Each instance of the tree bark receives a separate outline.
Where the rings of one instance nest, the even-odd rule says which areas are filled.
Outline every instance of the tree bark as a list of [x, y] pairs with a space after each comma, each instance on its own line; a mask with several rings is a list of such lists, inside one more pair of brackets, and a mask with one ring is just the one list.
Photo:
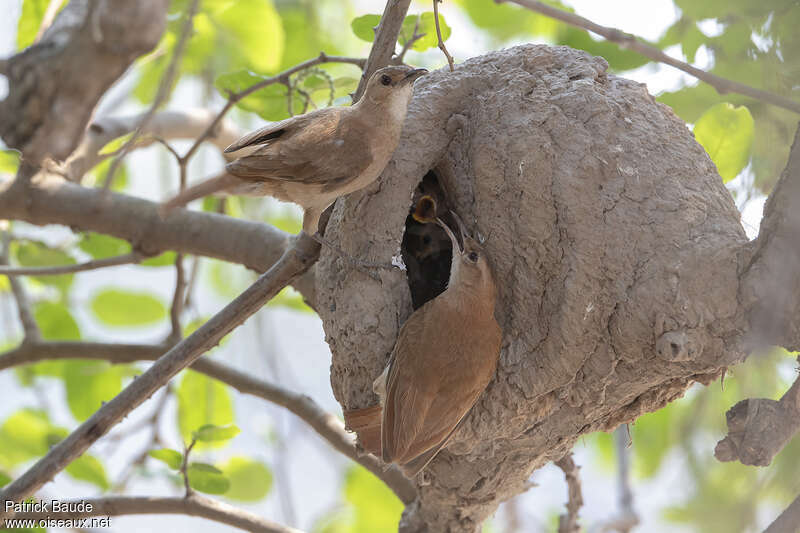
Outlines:
[[[502, 501], [524, 490], [531, 471], [566, 454], [580, 434], [609, 430], [679, 398], [693, 382], [709, 383], [745, 356], [744, 335], [749, 329], [746, 313], [738, 300], [739, 278], [749, 247], [734, 204], [706, 153], [671, 109], [655, 101], [642, 84], [606, 74], [606, 61], [569, 48], [527, 45], [478, 57], [458, 66], [454, 72], [436, 71], [417, 82], [399, 148], [378, 183], [337, 203], [326, 232], [350, 254], [385, 260], [398, 253], [413, 192], [425, 174], [433, 170], [445, 190], [447, 199], [473, 232], [487, 238], [485, 246], [500, 283], [496, 315], [505, 333], [498, 373], [449, 445], [432, 463], [419, 482], [419, 499], [405, 510], [401, 531], [475, 531]], [[316, 271], [318, 307], [333, 354], [331, 382], [337, 399], [347, 411], [377, 404], [370, 385], [384, 367], [400, 327], [411, 312], [409, 290], [403, 271], [382, 272], [380, 283], [341, 267], [337, 257], [324, 249]]]
[[45, 32], [41, 41], [9, 59], [5, 72], [9, 81], [9, 94], [0, 104], [0, 134], [8, 146], [20, 150], [29, 164], [38, 165], [47, 157], [62, 161], [76, 149], [98, 100], [136, 58], [156, 47], [166, 26], [167, 0], [140, 0], [136, 2], [125, 0], [72, 0], [58, 16], [51, 27]]

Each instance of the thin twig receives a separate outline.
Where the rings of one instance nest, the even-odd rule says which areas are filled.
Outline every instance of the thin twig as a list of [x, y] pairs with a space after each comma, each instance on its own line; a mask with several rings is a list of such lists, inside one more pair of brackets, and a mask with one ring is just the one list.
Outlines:
[[147, 126], [159, 107], [166, 101], [177, 75], [178, 68], [193, 27], [193, 20], [199, 5], [199, 0], [192, 0], [185, 13], [180, 35], [174, 49], [172, 58], [160, 83], [153, 103], [134, 131], [131, 137], [121, 148], [118, 155], [113, 159], [105, 179], [103, 190], [108, 191], [112, 185], [115, 174], [120, 166], [123, 159], [134, 146], [138, 138]]
[[160, 444], [161, 440], [159, 433], [160, 422], [165, 412], [165, 407], [172, 393], [172, 388], [169, 384], [164, 388], [164, 392], [158, 401], [151, 415], [146, 419], [142, 421], [139, 425], [128, 428], [126, 432], [115, 435], [109, 435], [107, 439], [116, 438], [119, 442], [124, 437], [145, 428], [150, 428], [150, 438], [137, 456], [132, 459], [126, 466], [125, 470], [110, 491], [118, 493], [124, 491], [134, 474], [137, 468], [143, 465], [149, 455], [149, 451]]
[[[352, 435], [346, 432], [340, 419], [326, 411], [309, 397], [256, 378], [251, 375], [209, 358], [199, 358], [191, 365], [191, 369], [223, 382], [242, 393], [258, 397], [287, 409], [310, 426], [337, 451], [366, 468], [393, 490], [404, 503], [411, 503], [417, 494], [414, 486], [395, 468], [384, 470], [383, 464], [376, 458], [370, 455], [361, 455], [356, 448]], [[58, 360], [79, 358], [108, 361], [115, 364], [131, 363], [144, 360], [157, 361], [170, 347], [166, 345], [130, 344], [53, 341], [40, 341], [22, 345], [0, 356], [0, 371], [17, 366], [48, 360]]]
[[50, 0], [44, 14], [38, 30], [33, 42], [34, 45], [39, 42], [47, 29], [51, 26], [58, 12], [59, 8], [63, 2], [63, 0]]
[[189, 459], [190, 453], [194, 447], [196, 443], [196, 439], [193, 438], [188, 446], [185, 446], [183, 457], [181, 464], [180, 471], [183, 480], [185, 491], [185, 497], [189, 497], [193, 494], [193, 490], [190, 485], [189, 480], [188, 470]]
[[564, 472], [568, 490], [567, 513], [559, 516], [558, 533], [578, 533], [581, 529], [579, 523], [579, 512], [583, 503], [580, 479], [578, 474], [579, 468], [575, 463], [571, 452], [554, 463]]
[[433, 7], [435, 24], [438, 41], [438, 45], [439, 49], [443, 52], [447, 59], [450, 70], [452, 73], [454, 70], [454, 61], [452, 57], [446, 48], [443, 41], [440, 26], [438, 8], [438, 4], [443, 0], [433, 0]]
[[398, 64], [402, 64], [404, 59], [405, 55], [412, 46], [417, 41], [426, 35], [425, 33], [418, 33], [419, 28], [420, 16], [416, 16], [415, 23], [411, 37], [407, 39], [402, 48], [399, 54], [396, 55], [393, 61]]
[[630, 450], [631, 442], [629, 425], [625, 424], [618, 427], [614, 433], [615, 449], [617, 458], [619, 511], [616, 516], [591, 528], [591, 533], [608, 533], [612, 532], [623, 533], [628, 533], [640, 523], [633, 504], [633, 494], [630, 484]]
[[224, 106], [202, 134], [198, 137], [190, 148], [182, 158], [184, 160], [190, 159], [205, 139], [212, 135], [217, 126], [231, 108], [237, 103], [251, 94], [263, 88], [276, 83], [286, 83], [291, 75], [295, 73], [316, 65], [328, 63], [343, 63], [355, 65], [363, 69], [367, 60], [359, 58], [336, 56], [330, 56], [322, 52], [315, 58], [307, 60], [269, 78], [263, 80], [241, 91], [231, 92], [228, 96], [228, 100]]
[[181, 317], [184, 307], [186, 283], [185, 274], [183, 266], [184, 254], [178, 253], [175, 260], [176, 280], [170, 313], [171, 331], [168, 341], [173, 342], [179, 341], [183, 335], [181, 321]]
[[[106, 403], [68, 436], [50, 449], [48, 453], [21, 476], [6, 486], [0, 493], [0, 500], [17, 502], [32, 495], [38, 489], [86, 451], [89, 447], [181, 370], [190, 365], [204, 353], [216, 345], [226, 335], [257, 311], [297, 276], [306, 271], [318, 258], [319, 244], [306, 234], [301, 235], [274, 266], [235, 299], [197, 330], [166, 353], [114, 398]], [[4, 509], [0, 509], [0, 520], [8, 513]]]
[[657, 48], [645, 43], [636, 36], [623, 32], [619, 29], [604, 27], [576, 14], [567, 12], [550, 6], [536, 0], [494, 0], [498, 3], [510, 2], [573, 26], [593, 32], [618, 45], [622, 48], [632, 50], [652, 60], [666, 64], [685, 72], [707, 83], [716, 89], [719, 94], [732, 93], [742, 94], [800, 114], [800, 103], [788, 98], [715, 75], [669, 56]]
[[361, 79], [353, 97], [353, 103], [357, 102], [361, 97], [366, 89], [367, 83], [375, 71], [389, 64], [395, 51], [397, 39], [410, 4], [410, 0], [393, 0], [387, 2], [376, 33], [374, 43], [364, 66]]
[[[85, 498], [71, 501], [75, 504], [81, 503], [80, 507], [85, 511], [62, 513], [55, 513], [51, 511], [15, 513], [15, 518], [23, 520], [60, 519], [75, 519], [96, 516], [115, 516], [153, 514], [180, 514], [201, 517], [255, 533], [302, 533], [301, 531], [272, 522], [254, 514], [237, 508], [225, 503], [205, 497], [194, 492], [190, 497], [145, 497], [112, 496], [100, 498]], [[74, 504], [71, 508], [78, 508]]]
[[0, 275], [13, 276], [43, 276], [67, 274], [116, 266], [139, 263], [142, 259], [142, 254], [135, 252], [112, 257], [88, 261], [83, 263], [48, 267], [20, 267], [0, 266]]
[[[32, 312], [29, 299], [25, 290], [22, 284], [16, 277], [11, 276], [8, 278], [12, 294], [16, 300], [20, 322], [23, 328], [24, 338], [24, 342], [35, 341], [41, 338], [41, 334]], [[11, 237], [10, 232], [4, 232], [2, 239], [2, 250], [0, 253], [0, 264], [8, 265]]]

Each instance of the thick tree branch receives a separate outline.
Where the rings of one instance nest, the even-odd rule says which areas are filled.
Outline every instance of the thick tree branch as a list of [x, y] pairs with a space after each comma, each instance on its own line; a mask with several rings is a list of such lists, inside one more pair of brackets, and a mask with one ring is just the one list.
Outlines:
[[75, 519], [93, 517], [151, 514], [180, 514], [205, 518], [247, 531], [262, 533], [302, 533], [301, 531], [272, 522], [252, 513], [232, 506], [228, 504], [194, 493], [187, 497], [148, 497], [112, 496], [100, 498], [74, 500], [73, 503], [83, 503], [87, 511], [81, 512], [21, 512], [14, 515], [15, 519], [39, 520], [44, 519]]
[[19, 149], [30, 164], [39, 165], [47, 155], [57, 160], [65, 159], [76, 147], [98, 100], [138, 56], [151, 50], [161, 38], [166, 22], [167, 0], [143, 0], [135, 2], [124, 0], [73, 0], [58, 15], [52, 26], [44, 33], [41, 41], [6, 61], [5, 70], [9, 83], [9, 94], [0, 104], [0, 135], [9, 147]]
[[579, 468], [575, 463], [571, 452], [554, 463], [564, 472], [568, 490], [567, 513], [559, 516], [558, 533], [576, 533], [580, 532], [581, 528], [579, 524], [579, 512], [583, 503], [580, 478], [579, 477]]
[[[309, 425], [336, 450], [364, 467], [386, 483], [404, 503], [408, 503], [416, 497], [416, 488], [395, 468], [384, 470], [384, 465], [372, 455], [361, 455], [356, 448], [352, 435], [346, 432], [342, 423], [337, 417], [327, 412], [309, 397], [256, 378], [210, 358], [202, 357], [194, 362], [190, 368], [222, 382], [243, 393], [258, 397], [287, 409]], [[164, 345], [96, 343], [86, 342], [30, 342], [22, 345], [0, 356], [0, 371], [17, 366], [49, 360], [73, 359], [77, 358], [103, 360], [118, 364], [157, 360], [169, 347]]]
[[[305, 234], [301, 235], [276, 264], [240, 295], [191, 335], [171, 349], [113, 399], [106, 403], [67, 437], [56, 445], [41, 459], [26, 472], [4, 488], [0, 495], [0, 500], [17, 502], [31, 495], [87, 450], [94, 443], [182, 369], [190, 365], [200, 356], [218, 343], [222, 338], [263, 306], [295, 277], [308, 269], [317, 259], [319, 252], [319, 244]], [[0, 510], [0, 518], [6, 515], [5, 510]]]
[[[164, 220], [159, 214], [159, 204], [126, 195], [111, 193], [105, 198], [101, 190], [82, 187], [54, 176], [40, 176], [29, 188], [18, 182], [0, 182], [0, 210], [7, 219], [22, 220], [36, 225], [59, 224], [76, 229], [99, 232], [130, 241], [134, 249], [145, 255], [152, 255], [167, 250], [216, 258], [244, 265], [259, 272], [264, 272], [276, 262], [290, 242], [290, 235], [265, 224], [251, 222], [214, 214], [176, 209]], [[312, 305], [315, 299], [313, 276], [309, 275], [294, 280], [293, 285]]]
[[767, 466], [797, 432], [800, 427], [800, 376], [779, 401], [761, 398], [751, 398], [740, 401], [726, 413], [728, 435], [718, 443], [715, 449], [715, 457], [721, 461], [732, 461], [737, 460], [746, 465]]
[[740, 300], [748, 313], [751, 329], [752, 342], [757, 345], [762, 344], [780, 345], [792, 351], [800, 351], [800, 271], [797, 267], [800, 262], [800, 165], [800, 125], [798, 127], [787, 164], [766, 203], [758, 237], [752, 244], [752, 254], [740, 277]]
[[764, 533], [797, 533], [800, 529], [800, 495], [764, 530]]
[[129, 264], [134, 264], [139, 263], [142, 259], [142, 255], [135, 252], [107, 258], [88, 261], [83, 263], [68, 265], [48, 267], [18, 267], [0, 266], [0, 275], [13, 276], [27, 275], [30, 276], [41, 276], [67, 274]]
[[353, 103], [357, 102], [365, 91], [367, 82], [375, 71], [389, 64], [394, 53], [397, 39], [410, 4], [410, 0], [388, 0], [376, 31], [376, 36], [368, 58], [364, 67], [358, 87], [353, 98]]
[[632, 50], [652, 60], [666, 64], [685, 72], [709, 84], [721, 94], [730, 93], [737, 93], [781, 107], [800, 114], [800, 103], [788, 98], [766, 91], [762, 90], [718, 76], [697, 68], [685, 62], [672, 58], [657, 48], [647, 44], [637, 37], [615, 28], [604, 27], [576, 14], [567, 12], [535, 0], [494, 0], [498, 3], [514, 3], [531, 10], [573, 26], [593, 32], [618, 45], [622, 48]]
[[[167, 110], [156, 113], [148, 123], [142, 127], [142, 136], [137, 142], [135, 148], [142, 148], [150, 145], [160, 139], [164, 140], [198, 138], [204, 133], [208, 132], [205, 138], [221, 151], [241, 136], [242, 132], [231, 121], [223, 120], [210, 127], [217, 114], [200, 108], [184, 111], [173, 111]], [[108, 156], [99, 154], [102, 148], [112, 140], [132, 132], [142, 121], [144, 113], [121, 117], [100, 117], [91, 122], [80, 145], [68, 159], [61, 170], [64, 176], [71, 181], [80, 181], [85, 173]]]

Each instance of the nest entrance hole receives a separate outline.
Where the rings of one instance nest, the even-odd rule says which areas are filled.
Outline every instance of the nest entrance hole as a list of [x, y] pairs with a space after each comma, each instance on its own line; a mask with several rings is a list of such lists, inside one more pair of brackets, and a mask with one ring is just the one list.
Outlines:
[[435, 172], [431, 169], [425, 175], [415, 190], [406, 220], [401, 249], [403, 260], [406, 266], [407, 280], [412, 300], [412, 305], [415, 310], [444, 291], [449, 279], [452, 254], [452, 244], [444, 230], [435, 223], [422, 223], [414, 218], [413, 213], [419, 199], [427, 195], [433, 198], [436, 203], [436, 212], [438, 216], [448, 212], [450, 207], [444, 190]]

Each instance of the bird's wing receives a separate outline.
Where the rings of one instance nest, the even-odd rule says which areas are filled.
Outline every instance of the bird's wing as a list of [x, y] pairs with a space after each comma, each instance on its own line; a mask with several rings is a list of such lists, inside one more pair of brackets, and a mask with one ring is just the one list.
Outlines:
[[283, 120], [263, 127], [245, 135], [240, 138], [225, 149], [223, 153], [233, 153], [249, 146], [265, 144], [283, 135], [287, 130], [297, 126], [296, 122], [301, 122], [302, 117], [306, 117], [306, 115], [300, 115]]
[[[473, 383], [459, 383], [459, 376], [464, 374], [447, 367], [455, 362], [442, 355], [445, 350], [453, 351], [452, 340], [454, 336], [432, 325], [431, 318], [439, 314], [438, 299], [433, 299], [416, 311], [402, 327], [391, 359], [387, 381], [386, 398], [383, 411], [382, 432], [383, 458], [385, 462], [409, 463], [434, 448], [439, 448], [444, 445], [451, 434], [482, 392], [483, 388]], [[419, 380], [420, 368], [428, 376], [436, 376], [432, 379]], [[447, 391], [447, 397], [441, 396], [439, 391]]]
[[368, 142], [370, 137], [366, 130], [370, 126], [351, 113], [349, 108], [336, 107], [322, 109], [301, 115], [255, 132], [235, 144], [242, 147], [263, 142], [264, 144], [249, 154], [231, 161], [225, 168], [231, 173], [245, 180], [264, 181], [279, 180], [338, 187], [359, 176], [374, 159]]

